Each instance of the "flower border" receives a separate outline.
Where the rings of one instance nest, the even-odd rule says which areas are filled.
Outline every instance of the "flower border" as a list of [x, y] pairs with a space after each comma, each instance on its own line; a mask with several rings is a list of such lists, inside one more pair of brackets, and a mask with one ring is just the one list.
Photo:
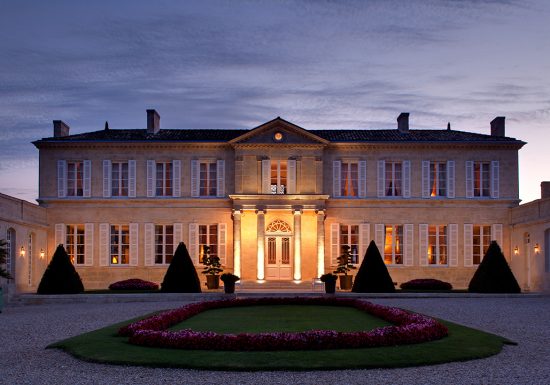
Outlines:
[[[448, 335], [448, 330], [444, 325], [432, 318], [400, 309], [371, 303], [363, 300], [347, 298], [305, 297], [293, 298], [252, 298], [210, 301], [194, 303], [132, 323], [119, 329], [119, 336], [129, 336], [129, 343], [142, 346], [197, 350], [264, 351], [291, 350], [313, 350], [393, 346], [425, 342], [440, 339]], [[331, 330], [315, 330], [293, 333], [289, 332], [222, 334], [211, 332], [201, 332], [188, 329], [176, 331], [165, 330], [206, 310], [239, 306], [278, 305], [282, 304], [345, 306], [352, 307], [392, 323], [392, 326], [379, 327], [369, 331], [349, 332], [339, 332]]]

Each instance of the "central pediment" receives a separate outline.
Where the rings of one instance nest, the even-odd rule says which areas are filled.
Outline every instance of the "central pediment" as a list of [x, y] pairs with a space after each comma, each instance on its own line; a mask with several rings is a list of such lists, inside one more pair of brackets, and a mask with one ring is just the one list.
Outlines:
[[330, 142], [298, 126], [279, 117], [254, 128], [239, 137], [232, 139], [229, 143], [236, 145], [239, 144], [271, 144], [275, 145], [280, 144], [294, 144], [325, 145]]

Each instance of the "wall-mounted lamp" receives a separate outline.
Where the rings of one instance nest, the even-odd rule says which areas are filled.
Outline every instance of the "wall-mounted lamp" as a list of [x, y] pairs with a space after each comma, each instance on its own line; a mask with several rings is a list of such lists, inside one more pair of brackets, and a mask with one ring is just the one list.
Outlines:
[[26, 252], [24, 246], [21, 246], [20, 251], [20, 257], [24, 257]]
[[45, 257], [45, 253], [44, 249], [40, 249], [40, 254], [39, 252], [40, 259], [44, 259]]
[[519, 250], [518, 246], [515, 246], [514, 251], [513, 249], [514, 255], [518, 255], [519, 254]]
[[540, 251], [540, 248], [538, 243], [536, 243], [534, 247], [534, 251], [537, 255]]

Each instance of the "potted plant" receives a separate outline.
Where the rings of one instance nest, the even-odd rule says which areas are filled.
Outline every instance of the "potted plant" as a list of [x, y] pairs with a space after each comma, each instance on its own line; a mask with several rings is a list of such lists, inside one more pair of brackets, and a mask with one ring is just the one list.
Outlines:
[[342, 248], [342, 254], [338, 258], [338, 264], [337, 268], [332, 272], [340, 275], [340, 290], [351, 290], [352, 286], [352, 281], [353, 277], [347, 274], [349, 271], [356, 268], [351, 262], [350, 246], [344, 245]]
[[320, 278], [320, 280], [324, 283], [325, 291], [328, 294], [334, 294], [335, 292], [336, 285], [336, 281], [338, 278], [338, 276], [331, 273], [323, 274]]
[[224, 289], [225, 293], [230, 294], [234, 293], [235, 289], [235, 285], [236, 281], [240, 280], [240, 277], [230, 273], [225, 273], [221, 275], [220, 279], [223, 281], [224, 285]]
[[[7, 249], [6, 250], [7, 242], [4, 240], [0, 240], [0, 277], [8, 279], [12, 278], [9, 273], [9, 272], [5, 270], [2, 266], [2, 265], [6, 263]], [[3, 290], [1, 286], [0, 287], [0, 312], [2, 311], [3, 305]]]
[[210, 246], [203, 246], [204, 256], [201, 263], [205, 266], [202, 273], [206, 275], [207, 280], [206, 284], [208, 289], [219, 289], [219, 275], [223, 270], [220, 261], [219, 257], [210, 255]]

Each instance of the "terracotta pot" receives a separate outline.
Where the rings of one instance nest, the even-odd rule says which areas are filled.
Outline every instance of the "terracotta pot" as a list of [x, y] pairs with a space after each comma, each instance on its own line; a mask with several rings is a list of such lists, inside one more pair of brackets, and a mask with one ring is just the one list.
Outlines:
[[353, 276], [349, 275], [341, 275], [339, 276], [340, 284], [340, 289], [343, 290], [351, 290], [352, 288], [352, 284]]
[[331, 282], [326, 282], [324, 283], [325, 291], [328, 294], [333, 294], [335, 293], [336, 285], [336, 281], [329, 281]]
[[218, 289], [219, 287], [219, 275], [207, 275], [206, 277], [207, 279], [206, 284], [208, 289]]
[[234, 293], [235, 289], [235, 282], [224, 282], [224, 292], [228, 294], [230, 294]]

